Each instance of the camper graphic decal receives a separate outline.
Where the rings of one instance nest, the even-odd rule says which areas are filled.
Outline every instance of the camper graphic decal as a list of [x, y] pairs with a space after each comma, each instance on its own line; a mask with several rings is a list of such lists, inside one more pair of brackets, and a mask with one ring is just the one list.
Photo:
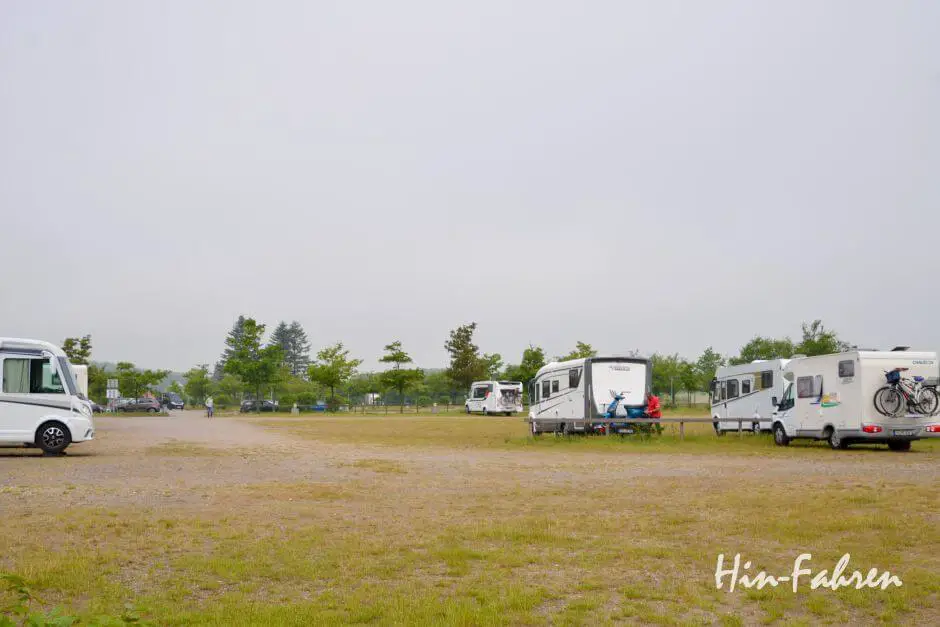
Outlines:
[[825, 408], [828, 407], [835, 407], [841, 405], [838, 393], [829, 393], [822, 396], [821, 402], [821, 406]]

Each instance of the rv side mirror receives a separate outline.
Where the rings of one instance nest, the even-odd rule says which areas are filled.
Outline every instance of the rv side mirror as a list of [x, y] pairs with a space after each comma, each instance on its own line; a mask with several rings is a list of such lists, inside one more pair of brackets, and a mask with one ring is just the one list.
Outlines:
[[778, 398], [775, 396], [773, 396], [772, 399], [772, 405], [776, 407], [779, 403], [778, 402]]

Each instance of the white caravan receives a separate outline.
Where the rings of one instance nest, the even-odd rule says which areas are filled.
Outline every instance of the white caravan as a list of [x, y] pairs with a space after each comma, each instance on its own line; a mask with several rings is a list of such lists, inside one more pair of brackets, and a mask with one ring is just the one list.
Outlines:
[[592, 432], [606, 421], [609, 408], [618, 395], [622, 398], [616, 405], [615, 416], [624, 418], [625, 422], [632, 416], [642, 413], [647, 404], [647, 394], [651, 386], [652, 370], [648, 359], [639, 357], [593, 357], [550, 363], [540, 369], [529, 385], [530, 412], [529, 419], [533, 435], [548, 432]]
[[715, 432], [721, 436], [727, 431], [738, 431], [738, 423], [718, 421], [722, 419], [745, 419], [744, 426], [757, 434], [762, 430], [771, 431], [771, 424], [767, 422], [761, 423], [759, 419], [771, 419], [787, 383], [783, 376], [783, 370], [790, 360], [785, 358], [772, 360], [758, 360], [745, 364], [718, 367], [711, 385], [711, 410]]
[[59, 454], [72, 443], [93, 440], [94, 430], [91, 404], [80, 391], [65, 353], [55, 345], [40, 340], [7, 338], [0, 338], [0, 446], [37, 446], [47, 453]]
[[878, 390], [887, 385], [886, 373], [897, 368], [907, 368], [901, 375], [912, 380], [918, 376], [926, 385], [936, 385], [940, 379], [940, 364], [936, 352], [880, 351], [853, 351], [844, 353], [794, 359], [785, 367], [784, 375], [788, 383], [774, 418], [773, 429], [775, 443], [784, 446], [797, 437], [828, 441], [832, 448], [841, 449], [852, 443], [887, 443], [892, 450], [909, 450], [913, 440], [917, 440], [935, 419], [909, 412], [896, 417], [883, 415], [876, 408], [874, 400]]
[[523, 388], [521, 382], [507, 381], [481, 381], [472, 383], [470, 393], [465, 403], [466, 413], [481, 412], [485, 415], [490, 414], [502, 413], [508, 416], [513, 413], [523, 411], [522, 394]]

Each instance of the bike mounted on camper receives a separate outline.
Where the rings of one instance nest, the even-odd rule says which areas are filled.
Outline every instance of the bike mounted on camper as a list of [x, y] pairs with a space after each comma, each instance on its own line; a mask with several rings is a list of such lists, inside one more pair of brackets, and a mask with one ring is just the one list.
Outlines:
[[904, 377], [901, 373], [910, 369], [900, 367], [884, 372], [887, 384], [877, 390], [874, 396], [874, 407], [880, 414], [891, 417], [900, 417], [910, 413], [926, 416], [934, 416], [940, 409], [940, 396], [936, 388], [937, 382], [928, 383], [923, 376]]

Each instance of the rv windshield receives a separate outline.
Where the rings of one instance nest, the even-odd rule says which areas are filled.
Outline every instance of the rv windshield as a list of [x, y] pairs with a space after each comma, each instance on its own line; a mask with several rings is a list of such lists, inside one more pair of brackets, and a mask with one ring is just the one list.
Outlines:
[[77, 396], [83, 400], [86, 400], [83, 394], [78, 389], [75, 377], [67, 358], [65, 357], [57, 357], [58, 367], [60, 373], [60, 377], [65, 387], [69, 394]]

